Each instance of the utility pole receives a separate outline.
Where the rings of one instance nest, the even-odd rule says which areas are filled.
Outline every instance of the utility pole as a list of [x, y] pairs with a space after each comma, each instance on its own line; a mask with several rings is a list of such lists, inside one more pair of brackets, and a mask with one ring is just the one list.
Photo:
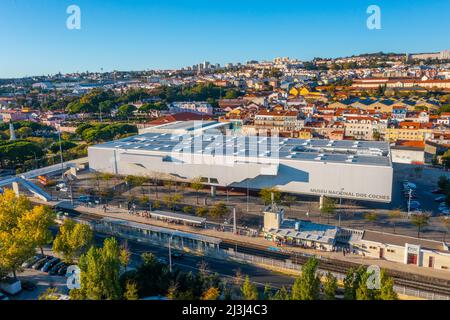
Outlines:
[[60, 155], [61, 165], [62, 175], [62, 179], [64, 179], [64, 171], [63, 156], [62, 151], [61, 134], [61, 121], [59, 124], [58, 134], [59, 142]]
[[345, 188], [341, 188], [340, 200], [339, 205], [339, 211], [338, 215], [339, 221], [338, 225], [340, 228], [341, 224], [341, 218], [342, 202], [342, 193], [344, 189]]
[[169, 269], [171, 273], [172, 271], [172, 262], [171, 247], [171, 243], [173, 235], [174, 234], [172, 234], [169, 239]]
[[236, 210], [237, 209], [233, 208], [233, 233], [236, 234], [237, 234], [237, 230], [236, 215]]
[[412, 193], [412, 189], [409, 189], [408, 196], [408, 219], [410, 216], [410, 208]]

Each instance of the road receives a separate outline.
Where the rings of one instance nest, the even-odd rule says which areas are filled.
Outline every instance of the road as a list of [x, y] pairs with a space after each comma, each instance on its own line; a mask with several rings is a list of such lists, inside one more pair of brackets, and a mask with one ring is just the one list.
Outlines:
[[[255, 266], [226, 260], [217, 259], [209, 257], [193, 255], [185, 253], [184, 257], [177, 261], [173, 261], [177, 267], [184, 271], [189, 271], [198, 272], [202, 261], [206, 262], [207, 268], [212, 272], [218, 273], [221, 277], [231, 281], [235, 277], [238, 269], [244, 277], [248, 275], [253, 283], [262, 287], [267, 283], [273, 288], [279, 289], [283, 286], [291, 286], [294, 281], [294, 277], [288, 276]], [[139, 264], [141, 260], [140, 256], [146, 252], [150, 252], [154, 254], [158, 257], [164, 258], [168, 261], [168, 248], [149, 244], [142, 244], [132, 241], [115, 237], [121, 242], [126, 243], [132, 258], [130, 267], [135, 267]], [[95, 240], [98, 245], [109, 236], [96, 234]]]

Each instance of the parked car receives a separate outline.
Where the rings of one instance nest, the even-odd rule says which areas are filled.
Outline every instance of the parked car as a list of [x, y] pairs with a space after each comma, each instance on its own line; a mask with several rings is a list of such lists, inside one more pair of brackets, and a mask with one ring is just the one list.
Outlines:
[[65, 263], [61, 261], [60, 261], [54, 265], [54, 266], [50, 268], [48, 272], [50, 275], [54, 275], [58, 274], [59, 269], [63, 267], [64, 265], [65, 267]]
[[9, 300], [9, 298], [7, 296], [0, 292], [0, 301], [4, 300], [3, 301]]
[[185, 254], [176, 252], [172, 254], [172, 258], [177, 260], [182, 258], [185, 256], [183, 255]]
[[54, 257], [54, 258], [51, 259], [47, 261], [41, 269], [42, 272], [47, 272], [56, 264], [61, 261], [59, 258]]
[[35, 262], [32, 266], [32, 268], [36, 270], [40, 270], [44, 265], [46, 262], [52, 258], [54, 258], [50, 256], [46, 256], [42, 258]]
[[436, 202], [441, 202], [445, 201], [446, 197], [447, 196], [441, 196], [437, 197], [433, 200]]
[[404, 182], [403, 183], [403, 188], [404, 190], [415, 189], [417, 188], [416, 184], [406, 181]]
[[417, 201], [410, 201], [410, 209], [413, 210], [419, 209], [421, 207], [421, 203]]
[[79, 196], [78, 201], [81, 202], [85, 203], [89, 202], [90, 198], [89, 196], [83, 195], [81, 196]]
[[61, 276], [65, 276], [67, 272], [68, 265], [65, 264], [58, 270], [57, 275]]
[[431, 193], [436, 194], [442, 194], [445, 192], [443, 190], [439, 189], [435, 189], [431, 191]]
[[31, 291], [35, 290], [37, 286], [36, 285], [34, 282], [26, 280], [22, 281], [21, 280], [21, 285], [24, 290]]
[[43, 258], [43, 255], [39, 254], [38, 254], [24, 262], [21, 266], [24, 268], [29, 268], [35, 263], [39, 260]]
[[168, 260], [165, 258], [157, 258], [157, 261], [162, 264], [168, 264]]

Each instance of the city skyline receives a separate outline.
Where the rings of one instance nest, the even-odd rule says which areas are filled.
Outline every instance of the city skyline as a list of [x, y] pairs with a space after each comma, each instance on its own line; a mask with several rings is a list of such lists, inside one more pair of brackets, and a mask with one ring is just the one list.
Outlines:
[[[0, 78], [16, 78], [60, 73], [89, 72], [124, 70], [175, 69], [198, 63], [205, 60], [221, 64], [251, 60], [270, 60], [279, 56], [287, 56], [309, 61], [315, 57], [331, 57], [348, 56], [381, 51], [404, 53], [433, 52], [447, 49], [445, 44], [450, 42], [449, 23], [444, 14], [450, 9], [450, 3], [439, 1], [424, 3], [414, 1], [414, 8], [408, 8], [405, 1], [390, 2], [381, 0], [376, 3], [381, 9], [381, 30], [370, 30], [366, 27], [367, 9], [372, 3], [368, 1], [351, 1], [341, 4], [329, 2], [317, 4], [302, 2], [283, 1], [276, 6], [267, 2], [248, 1], [244, 4], [196, 2], [172, 1], [161, 4], [151, 1], [135, 1], [124, 3], [110, 1], [106, 7], [92, 1], [76, 1], [81, 11], [81, 30], [66, 29], [67, 7], [75, 3], [67, 1], [36, 1], [31, 3], [20, 0], [16, 1], [6, 0], [0, 6], [0, 39], [6, 46], [0, 53]], [[409, 25], [403, 21], [415, 21]], [[296, 8], [287, 12], [286, 8]]]

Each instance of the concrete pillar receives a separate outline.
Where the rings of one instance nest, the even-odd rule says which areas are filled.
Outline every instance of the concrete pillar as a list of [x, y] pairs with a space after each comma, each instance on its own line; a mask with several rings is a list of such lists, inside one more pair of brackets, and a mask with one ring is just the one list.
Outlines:
[[211, 197], [215, 198], [216, 196], [216, 186], [211, 186]]
[[320, 197], [319, 205], [319, 209], [322, 209], [323, 207], [325, 197], [322, 195]]
[[70, 170], [70, 174], [74, 176], [75, 177], [77, 177], [77, 168], [75, 167], [71, 167]]
[[19, 186], [18, 182], [13, 182], [12, 185], [13, 190], [17, 197], [18, 196], [20, 195]]

